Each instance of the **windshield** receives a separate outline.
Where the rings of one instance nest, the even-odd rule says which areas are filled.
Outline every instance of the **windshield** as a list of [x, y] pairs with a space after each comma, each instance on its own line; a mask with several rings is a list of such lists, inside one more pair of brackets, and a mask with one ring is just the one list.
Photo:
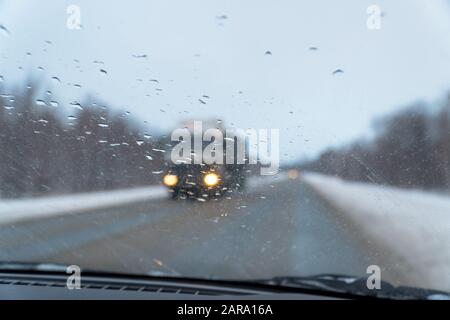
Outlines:
[[329, 274], [369, 277], [375, 290], [380, 280], [399, 285], [450, 291], [450, 38], [450, 4], [449, 0], [360, 1], [181, 0], [149, 1], [0, 1], [0, 261], [73, 265], [90, 270], [187, 277], [250, 280], [286, 276]]

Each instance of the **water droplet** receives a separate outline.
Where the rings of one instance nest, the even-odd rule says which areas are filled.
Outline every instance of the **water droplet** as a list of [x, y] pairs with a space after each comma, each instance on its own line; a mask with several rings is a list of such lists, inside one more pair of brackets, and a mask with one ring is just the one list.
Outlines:
[[265, 55], [272, 55], [272, 52], [271, 51], [267, 51], [266, 50]]
[[342, 74], [345, 72], [341, 69], [336, 69], [338, 70], [333, 71], [332, 75], [335, 75]]
[[52, 81], [57, 83], [61, 83], [61, 80], [57, 77], [56, 76], [51, 78]]
[[10, 36], [11, 32], [3, 25], [0, 24], [0, 33], [4, 35], [5, 36]]
[[133, 55], [134, 58], [138, 58], [145, 59], [148, 57], [147, 54], [142, 54], [140, 55]]
[[153, 160], [153, 157], [149, 155], [146, 155], [146, 158], [149, 160]]
[[98, 124], [98, 126], [102, 128], [106, 128], [110, 126], [107, 124], [100, 124], [102, 123]]
[[137, 140], [136, 143], [139, 147], [140, 146], [144, 144], [144, 141], [140, 140]]
[[100, 72], [104, 74], [107, 74], [107, 71], [104, 69], [100, 69]]
[[80, 103], [79, 103], [75, 101], [74, 101], [70, 103], [71, 106], [80, 110], [83, 110], [83, 108]]
[[53, 107], [58, 107], [59, 105], [60, 104], [56, 101], [50, 101], [50, 105]]
[[35, 101], [38, 106], [47, 106], [46, 102], [43, 100], [39, 99]]

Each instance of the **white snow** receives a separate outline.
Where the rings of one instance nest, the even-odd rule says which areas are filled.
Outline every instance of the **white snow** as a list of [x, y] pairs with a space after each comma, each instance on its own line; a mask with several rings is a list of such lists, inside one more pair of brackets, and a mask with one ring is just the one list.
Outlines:
[[305, 173], [302, 177], [304, 182], [311, 186], [317, 193], [336, 209], [336, 213], [342, 215], [355, 225], [363, 235], [385, 250], [389, 250], [392, 256], [399, 258], [398, 263], [407, 266], [403, 270], [409, 274], [410, 285], [425, 287], [450, 291], [450, 197], [418, 190], [409, 190], [364, 183], [349, 182], [341, 179], [313, 173]]
[[[149, 201], [167, 198], [169, 194], [164, 186], [149, 186], [147, 187], [134, 188], [109, 191], [93, 192], [34, 198], [26, 198], [10, 200], [0, 200], [0, 224], [5, 224], [28, 220], [33, 220], [45, 217], [65, 215], [80, 212], [94, 211], [104, 208], [110, 208], [134, 203], [142, 201]], [[265, 177], [251, 177], [248, 181], [249, 189], [256, 189], [265, 187], [267, 184], [274, 183], [286, 177], [280, 174], [269, 178]]]
[[161, 199], [167, 197], [168, 193], [164, 187], [158, 186], [145, 187], [108, 191], [85, 193], [74, 194], [58, 196], [0, 201], [0, 224], [4, 224], [39, 218], [69, 214], [76, 212], [94, 210], [119, 206], [142, 201]]

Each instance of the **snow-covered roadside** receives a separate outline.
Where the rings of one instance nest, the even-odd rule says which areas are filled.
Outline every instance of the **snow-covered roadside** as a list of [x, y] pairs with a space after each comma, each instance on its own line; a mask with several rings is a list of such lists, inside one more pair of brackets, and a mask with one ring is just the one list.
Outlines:
[[12, 223], [32, 219], [69, 214], [76, 212], [94, 210], [125, 205], [142, 201], [161, 199], [165, 198], [168, 194], [164, 187], [156, 186], [144, 187], [100, 192], [85, 193], [66, 195], [27, 199], [9, 200], [0, 201], [0, 224]]
[[394, 256], [401, 258], [400, 264], [404, 262], [408, 265], [406, 271], [414, 285], [450, 291], [450, 197], [414, 190], [404, 190], [396, 188], [363, 183], [349, 182], [336, 178], [313, 173], [305, 173], [302, 177], [304, 182], [311, 186], [316, 192], [361, 230], [362, 236], [366, 237], [382, 248], [390, 250]]
[[[138, 202], [155, 200], [167, 198], [169, 194], [164, 186], [149, 186], [137, 188], [98, 192], [84, 193], [45, 197], [11, 200], [0, 200], [0, 224], [9, 224], [27, 220], [36, 219], [53, 216], [59, 216], [74, 213], [92, 211], [107, 208], [122, 206]], [[249, 189], [255, 189], [262, 188], [271, 183], [275, 183], [286, 179], [285, 175], [280, 174], [275, 176], [251, 177], [248, 181], [248, 185]]]

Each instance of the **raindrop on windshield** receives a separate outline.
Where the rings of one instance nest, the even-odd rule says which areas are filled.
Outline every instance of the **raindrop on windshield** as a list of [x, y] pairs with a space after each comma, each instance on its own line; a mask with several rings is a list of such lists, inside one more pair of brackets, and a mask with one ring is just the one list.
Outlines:
[[148, 57], [147, 54], [142, 54], [140, 55], [133, 55], [134, 58], [143, 58], [144, 59]]
[[4, 35], [5, 36], [10, 36], [11, 32], [3, 25], [0, 24], [0, 33]]
[[47, 106], [46, 102], [43, 100], [39, 99], [35, 101], [38, 106]]
[[80, 103], [79, 103], [75, 101], [70, 103], [71, 106], [80, 110], [83, 110], [83, 108]]

